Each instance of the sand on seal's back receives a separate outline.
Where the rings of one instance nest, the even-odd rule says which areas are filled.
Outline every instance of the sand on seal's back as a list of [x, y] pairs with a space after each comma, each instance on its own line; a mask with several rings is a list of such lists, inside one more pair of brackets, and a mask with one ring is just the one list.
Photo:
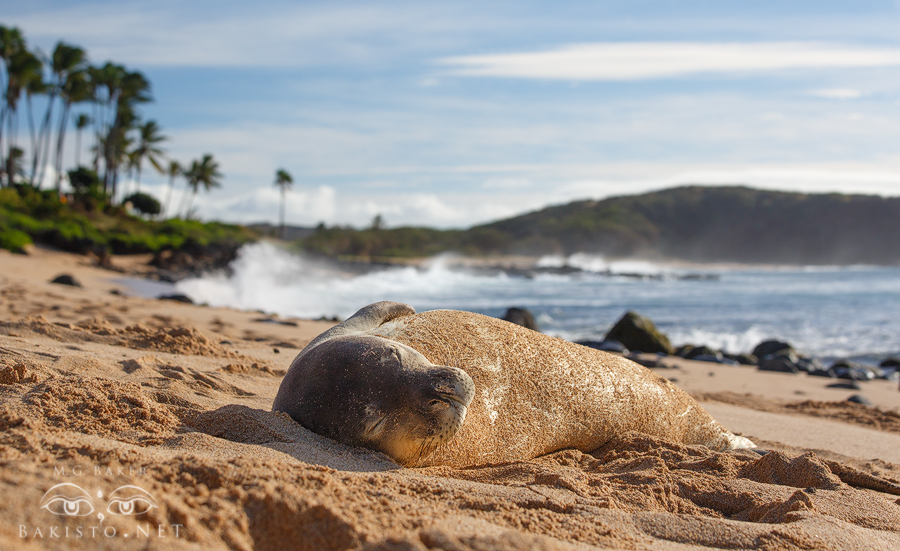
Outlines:
[[726, 449], [729, 443], [720, 426], [689, 396], [667, 380], [626, 359], [545, 335], [508, 322], [474, 313], [448, 310], [435, 310], [404, 317], [388, 322], [371, 332], [403, 343], [422, 353], [431, 363], [461, 368], [475, 381], [476, 394], [461, 430], [451, 442], [423, 460], [423, 465], [447, 465], [458, 466], [527, 459], [565, 448], [593, 451], [615, 435], [630, 429], [689, 444], [704, 443], [715, 449]]

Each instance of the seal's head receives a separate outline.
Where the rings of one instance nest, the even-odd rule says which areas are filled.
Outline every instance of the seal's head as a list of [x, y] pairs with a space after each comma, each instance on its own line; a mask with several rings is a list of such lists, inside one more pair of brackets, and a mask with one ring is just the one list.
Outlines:
[[293, 363], [281, 384], [272, 410], [286, 412], [296, 421], [312, 431], [351, 445], [368, 447], [385, 453], [402, 465], [415, 465], [435, 449], [449, 441], [460, 429], [474, 394], [474, 385], [471, 378], [459, 368], [432, 365], [422, 354], [403, 344], [376, 336], [344, 336], [328, 340], [301, 354]]

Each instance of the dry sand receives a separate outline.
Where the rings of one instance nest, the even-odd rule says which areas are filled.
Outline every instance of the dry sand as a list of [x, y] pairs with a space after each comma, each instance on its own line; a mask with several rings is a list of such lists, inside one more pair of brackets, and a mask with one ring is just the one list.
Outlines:
[[[269, 409], [282, 375], [296, 352], [330, 324], [299, 320], [290, 325], [258, 322], [259, 314], [115, 295], [115, 274], [92, 267], [86, 258], [36, 248], [28, 257], [0, 254], [0, 549], [407, 549], [900, 549], [900, 391], [888, 382], [871, 382], [862, 391], [878, 407], [846, 406], [841, 402], [853, 391], [837, 391], [812, 378], [672, 360], [680, 369], [658, 370], [700, 399], [721, 422], [772, 451], [763, 456], [751, 451], [716, 453], [634, 433], [621, 434], [590, 455], [565, 449], [537, 459], [459, 469], [443, 468], [403, 469], [377, 453], [349, 448], [314, 434]], [[47, 283], [64, 271], [82, 281], [82, 289]]]

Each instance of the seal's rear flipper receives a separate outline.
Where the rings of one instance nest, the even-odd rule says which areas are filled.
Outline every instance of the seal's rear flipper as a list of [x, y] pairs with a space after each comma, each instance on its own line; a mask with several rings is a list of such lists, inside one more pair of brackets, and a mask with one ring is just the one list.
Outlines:
[[416, 314], [414, 308], [406, 304], [392, 301], [381, 301], [364, 307], [339, 324], [318, 336], [305, 348], [311, 348], [323, 342], [338, 336], [359, 334], [376, 328], [388, 321], [402, 316]]

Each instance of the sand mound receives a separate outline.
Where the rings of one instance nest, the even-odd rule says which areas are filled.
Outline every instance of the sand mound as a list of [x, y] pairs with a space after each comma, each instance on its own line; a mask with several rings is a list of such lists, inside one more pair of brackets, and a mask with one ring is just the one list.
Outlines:
[[39, 315], [25, 318], [17, 322], [0, 322], [0, 335], [27, 337], [37, 335], [42, 335], [61, 342], [92, 342], [138, 349], [145, 349], [174, 354], [227, 358], [242, 358], [242, 356], [226, 348], [194, 327], [148, 327], [140, 323], [128, 326], [121, 330], [117, 329], [104, 318], [94, 317], [74, 324], [66, 323], [52, 323], [43, 316]]
[[178, 418], [167, 409], [145, 395], [137, 384], [95, 378], [72, 376], [64, 378], [52, 378], [35, 386], [24, 396], [23, 403], [36, 409], [35, 416], [55, 428], [96, 435], [132, 443], [159, 442], [162, 437], [170, 436], [179, 424]]
[[159, 328], [148, 328], [140, 324], [136, 324], [125, 328], [120, 334], [126, 346], [141, 349], [150, 349], [175, 354], [232, 358], [241, 357], [235, 352], [228, 350], [196, 329], [191, 327]]

